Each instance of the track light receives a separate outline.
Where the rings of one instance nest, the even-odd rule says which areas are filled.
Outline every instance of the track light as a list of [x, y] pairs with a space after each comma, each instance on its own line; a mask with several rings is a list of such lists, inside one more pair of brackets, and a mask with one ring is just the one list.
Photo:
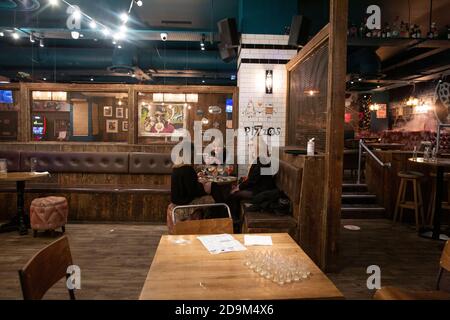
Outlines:
[[90, 80], [91, 82], [94, 81], [94, 78], [91, 77]]
[[202, 34], [202, 39], [200, 43], [201, 50], [204, 51], [205, 49], [205, 41], [206, 37], [205, 34]]
[[92, 20], [89, 25], [91, 29], [96, 29], [97, 28], [97, 24], [95, 20]]
[[134, 0], [134, 1], [138, 7], [141, 7], [143, 5], [143, 1], [139, 0], [138, 1]]
[[80, 33], [77, 31], [72, 31], [71, 34], [72, 38], [76, 40], [80, 37]]
[[31, 43], [35, 43], [35, 38], [33, 33], [31, 33], [30, 36], [30, 41]]
[[4, 37], [4, 32], [0, 32], [0, 37]]
[[44, 39], [40, 39], [39, 41], [39, 45], [40, 47], [44, 47], [45, 46], [44, 41]]
[[121, 21], [124, 23], [125, 23], [127, 22], [129, 18], [128, 14], [124, 12], [124, 14], [123, 12], [120, 16]]
[[12, 35], [13, 39], [18, 40], [20, 37], [18, 33], [16, 32], [12, 33]]

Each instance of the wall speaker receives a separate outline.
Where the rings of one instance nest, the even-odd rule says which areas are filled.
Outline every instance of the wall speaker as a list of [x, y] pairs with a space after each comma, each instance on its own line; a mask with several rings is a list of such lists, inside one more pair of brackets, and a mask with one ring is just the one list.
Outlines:
[[237, 51], [236, 49], [231, 47], [227, 47], [222, 43], [221, 42], [218, 46], [220, 56], [223, 61], [228, 63], [235, 59], [237, 56]]
[[300, 15], [295, 15], [297, 16], [293, 16], [291, 24], [289, 36], [289, 40], [288, 44], [292, 46], [303, 46], [308, 42], [310, 25], [310, 20], [304, 16]]
[[218, 22], [218, 27], [220, 39], [220, 42], [224, 45], [228, 47], [237, 46], [239, 45], [239, 36], [237, 30], [236, 20], [233, 18], [228, 18], [222, 20]]

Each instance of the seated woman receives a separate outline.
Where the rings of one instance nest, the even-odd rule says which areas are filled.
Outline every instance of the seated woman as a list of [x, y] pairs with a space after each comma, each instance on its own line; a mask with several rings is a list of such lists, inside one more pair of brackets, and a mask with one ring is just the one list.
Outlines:
[[270, 190], [276, 188], [276, 186], [273, 175], [264, 175], [260, 172], [262, 168], [270, 168], [271, 166], [270, 161], [261, 161], [261, 157], [257, 157], [255, 161], [253, 161], [246, 179], [238, 185], [232, 190], [230, 195], [227, 200], [227, 203], [229, 206], [235, 221], [239, 221], [240, 217], [240, 204], [241, 200], [250, 200], [254, 196], [262, 192]]
[[[169, 228], [173, 225], [172, 217], [170, 216], [174, 207], [178, 205], [209, 204], [215, 203], [214, 199], [209, 195], [211, 192], [211, 183], [203, 180], [199, 181], [198, 177], [193, 165], [194, 155], [193, 147], [191, 147], [191, 159], [190, 163], [185, 163], [180, 156], [173, 167], [171, 179], [171, 204], [167, 212]], [[178, 221], [198, 219], [202, 218], [202, 210], [194, 208], [187, 208], [176, 210], [176, 220]]]

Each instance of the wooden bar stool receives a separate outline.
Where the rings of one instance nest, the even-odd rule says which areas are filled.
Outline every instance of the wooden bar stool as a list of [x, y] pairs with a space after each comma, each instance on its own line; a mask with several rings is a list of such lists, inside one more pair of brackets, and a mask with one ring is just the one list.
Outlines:
[[[400, 213], [399, 221], [401, 222], [403, 217], [403, 209], [410, 209], [415, 211], [416, 229], [419, 230], [420, 226], [419, 215], [419, 211], [422, 223], [425, 223], [423, 206], [423, 202], [421, 188], [420, 180], [423, 176], [423, 174], [419, 172], [411, 171], [400, 171], [397, 175], [401, 178], [399, 191], [396, 203], [395, 211], [393, 220], [394, 224], [397, 220], [398, 214]], [[412, 201], [406, 200], [406, 192], [409, 181], [412, 185], [413, 191], [413, 197]]]
[[[430, 199], [427, 214], [427, 221], [429, 225], [433, 224], [435, 209], [436, 205], [435, 201], [436, 193], [436, 184], [433, 180], [430, 196]], [[443, 201], [441, 206], [442, 210], [449, 210], [450, 212], [450, 187], [448, 183], [450, 179], [450, 173], [444, 173], [444, 182], [447, 183], [447, 192], [448, 196], [447, 201]], [[434, 180], [436, 179], [436, 173], [433, 172], [429, 174], [433, 179]]]

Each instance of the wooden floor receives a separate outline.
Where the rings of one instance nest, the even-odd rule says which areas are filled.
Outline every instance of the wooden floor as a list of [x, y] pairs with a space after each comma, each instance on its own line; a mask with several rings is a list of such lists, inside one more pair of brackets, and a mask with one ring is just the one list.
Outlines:
[[[351, 231], [341, 228], [341, 270], [337, 273], [328, 275], [348, 299], [369, 299], [374, 293], [366, 288], [366, 267], [374, 264], [381, 266], [382, 278], [382, 285], [394, 285], [419, 289], [431, 289], [434, 283], [443, 243], [419, 238], [411, 227], [399, 226], [392, 228], [388, 220], [343, 220], [343, 225], [349, 224], [361, 226], [361, 231]], [[66, 227], [75, 263], [81, 267], [82, 289], [76, 292], [78, 299], [137, 299], [145, 279], [155, 251], [161, 235], [166, 233], [166, 227], [157, 225], [97, 224], [71, 224]], [[0, 234], [0, 299], [21, 299], [21, 294], [17, 271], [36, 251], [52, 241], [49, 237], [34, 238], [30, 235], [21, 237], [14, 233]], [[63, 299], [67, 298], [63, 280], [46, 295], [45, 299]], [[444, 288], [450, 289], [447, 280]]]

